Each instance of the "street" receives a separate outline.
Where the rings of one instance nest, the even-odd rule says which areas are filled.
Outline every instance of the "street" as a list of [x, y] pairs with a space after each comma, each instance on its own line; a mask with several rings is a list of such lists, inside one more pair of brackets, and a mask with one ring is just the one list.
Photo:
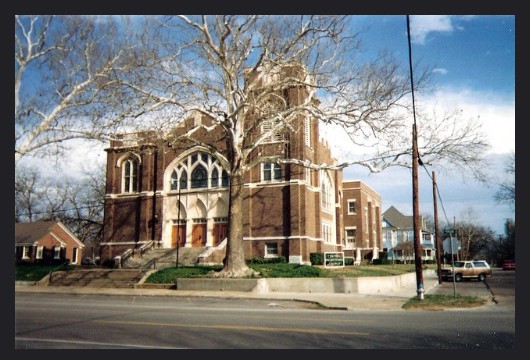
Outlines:
[[[474, 309], [441, 311], [377, 311], [355, 312], [319, 309], [313, 305], [280, 300], [180, 297], [85, 295], [45, 293], [15, 293], [15, 349], [269, 349], [515, 349], [515, 308], [492, 305]], [[490, 286], [496, 292], [515, 278], [515, 273], [494, 274], [487, 285], [474, 282], [460, 282], [457, 289], [470, 285]]]

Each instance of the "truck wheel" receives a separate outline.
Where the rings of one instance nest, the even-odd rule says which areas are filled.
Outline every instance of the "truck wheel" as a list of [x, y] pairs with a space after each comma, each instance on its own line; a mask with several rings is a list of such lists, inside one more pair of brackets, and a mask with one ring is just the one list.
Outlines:
[[455, 280], [456, 282], [460, 282], [462, 279], [462, 274], [455, 274]]
[[478, 281], [482, 281], [481, 282], [485, 281], [485, 274], [482, 274], [482, 273], [478, 275]]

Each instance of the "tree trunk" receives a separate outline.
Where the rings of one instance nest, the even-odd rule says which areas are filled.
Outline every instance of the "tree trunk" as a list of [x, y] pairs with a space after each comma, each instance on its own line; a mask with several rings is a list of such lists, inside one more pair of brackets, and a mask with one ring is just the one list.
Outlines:
[[229, 222], [228, 239], [223, 269], [219, 272], [214, 274], [215, 277], [221, 277], [236, 278], [256, 276], [258, 273], [246, 266], [243, 243], [243, 202], [244, 186], [243, 177], [240, 170], [232, 173], [230, 181], [230, 187]]

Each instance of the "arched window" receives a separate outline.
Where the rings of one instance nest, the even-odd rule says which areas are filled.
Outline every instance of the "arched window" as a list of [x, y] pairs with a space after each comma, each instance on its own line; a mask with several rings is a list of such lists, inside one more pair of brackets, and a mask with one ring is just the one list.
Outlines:
[[206, 170], [203, 165], [199, 165], [192, 171], [191, 178], [191, 188], [206, 188], [208, 185], [208, 174]]
[[322, 208], [328, 210], [332, 210], [334, 205], [333, 186], [331, 180], [327, 171], [323, 170], [321, 173], [321, 199]]
[[219, 172], [217, 168], [214, 168], [212, 172], [211, 179], [211, 188], [215, 188], [219, 187]]
[[173, 170], [172, 175], [171, 173], [170, 184], [170, 189], [173, 190], [177, 190], [178, 188], [178, 175], [176, 171], [177, 170]]
[[182, 170], [182, 172], [180, 178], [180, 189], [187, 189], [187, 174], [186, 170]]
[[223, 168], [222, 175], [222, 180], [221, 186], [224, 187], [228, 187], [229, 185], [229, 177], [226, 171]]
[[[221, 165], [219, 159], [205, 152], [198, 152], [192, 153], [178, 162], [174, 168], [169, 171], [167, 182], [169, 191], [193, 189], [199, 189], [208, 188], [215, 189], [221, 187], [228, 187], [229, 183], [229, 178], [228, 174]], [[190, 176], [190, 183], [188, 186], [188, 179]]]
[[123, 170], [122, 176], [123, 174], [122, 191], [124, 193], [130, 193], [138, 191], [138, 164], [137, 160], [133, 159], [127, 159], [123, 164]]

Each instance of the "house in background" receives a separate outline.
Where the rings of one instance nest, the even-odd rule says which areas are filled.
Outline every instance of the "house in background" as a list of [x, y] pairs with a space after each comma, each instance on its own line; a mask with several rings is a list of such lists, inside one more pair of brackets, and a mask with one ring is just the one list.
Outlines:
[[61, 264], [67, 262], [74, 265], [80, 264], [84, 245], [73, 233], [68, 230], [66, 226], [59, 221], [38, 221], [29, 223], [15, 223], [15, 261], [17, 264], [24, 263], [49, 264]]
[[[413, 216], [408, 216], [404, 215], [393, 206], [391, 206], [382, 214], [382, 239], [383, 247], [387, 253], [387, 259], [395, 261], [414, 261], [414, 229]], [[427, 230], [423, 217], [420, 214], [419, 218], [421, 225], [421, 236], [420, 243], [422, 250], [422, 261], [435, 261], [435, 250], [433, 233]]]

